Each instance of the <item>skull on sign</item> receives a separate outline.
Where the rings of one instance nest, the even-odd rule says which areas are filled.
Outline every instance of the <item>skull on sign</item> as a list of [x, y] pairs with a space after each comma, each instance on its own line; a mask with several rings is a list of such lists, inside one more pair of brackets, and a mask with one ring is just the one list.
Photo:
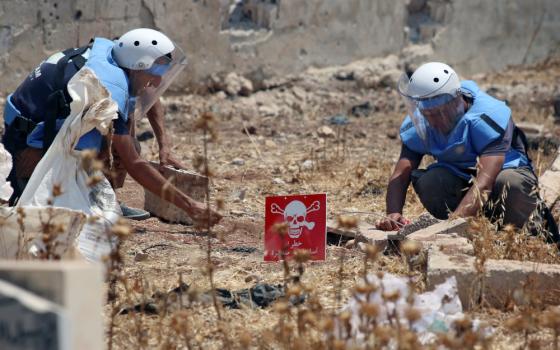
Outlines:
[[321, 204], [316, 200], [308, 209], [304, 203], [298, 200], [293, 200], [282, 210], [277, 204], [273, 203], [271, 207], [271, 212], [274, 213], [283, 215], [285, 221], [288, 225], [288, 236], [293, 239], [299, 238], [302, 232], [303, 227], [305, 227], [309, 230], [312, 230], [315, 226], [315, 222], [307, 222], [307, 215], [311, 212], [319, 210]]

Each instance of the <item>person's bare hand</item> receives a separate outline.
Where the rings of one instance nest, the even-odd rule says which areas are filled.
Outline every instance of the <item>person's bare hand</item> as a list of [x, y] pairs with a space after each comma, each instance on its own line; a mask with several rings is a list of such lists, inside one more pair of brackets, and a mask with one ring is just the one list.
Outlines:
[[210, 222], [210, 226], [214, 226], [216, 224], [222, 219], [222, 215], [216, 211], [211, 208], [209, 210], [204, 203], [196, 202], [190, 209], [188, 213], [187, 213], [191, 218], [196, 226], [205, 227], [208, 225], [208, 217]]
[[379, 220], [376, 224], [377, 228], [384, 231], [393, 231], [398, 230], [411, 222], [399, 213], [392, 213], [387, 215], [384, 219]]
[[178, 169], [185, 169], [185, 166], [179, 161], [172, 156], [170, 154], [167, 150], [163, 149], [159, 151], [160, 167], [166, 166], [170, 166], [175, 168]]

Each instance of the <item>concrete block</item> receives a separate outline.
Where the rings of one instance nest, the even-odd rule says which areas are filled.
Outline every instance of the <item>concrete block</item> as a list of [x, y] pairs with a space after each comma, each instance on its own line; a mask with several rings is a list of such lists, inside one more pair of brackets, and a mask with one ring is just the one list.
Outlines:
[[68, 326], [65, 330], [70, 333], [69, 349], [97, 350], [105, 348], [102, 312], [105, 296], [102, 271], [101, 266], [80, 261], [42, 261], [0, 260], [0, 280], [6, 281], [54, 303], [64, 308], [68, 321]]
[[560, 152], [558, 152], [557, 155], [550, 168], [550, 170], [555, 171], [560, 171]]
[[[170, 167], [164, 167], [162, 174], [168, 181], [190, 197], [198, 201], [204, 201], [206, 196], [206, 187], [208, 182], [208, 178], [191, 171], [181, 170], [177, 170]], [[145, 190], [145, 202], [144, 209], [148, 211], [153, 215], [170, 222], [179, 223], [188, 225], [192, 225], [192, 220], [187, 216], [185, 212], [174, 205], [164, 200], [147, 190]], [[152, 163], [153, 167], [157, 167], [157, 163]]]
[[557, 200], [560, 195], [560, 171], [547, 170], [539, 179], [539, 184], [541, 197], [550, 208]]
[[374, 244], [384, 248], [387, 244], [388, 239], [391, 232], [383, 231], [376, 229], [375, 226], [366, 222], [359, 222], [357, 228], [344, 228], [338, 227], [337, 223], [333, 220], [329, 220], [327, 223], [327, 233], [337, 234], [346, 237], [355, 239], [355, 242], [361, 242], [365, 243]]
[[515, 125], [521, 129], [526, 135], [528, 137], [534, 137], [534, 138], [542, 136], [544, 133], [544, 126], [545, 125], [528, 122], [516, 122]]
[[0, 348], [17, 350], [30, 349], [39, 349], [52, 350], [69, 349], [69, 336], [67, 318], [62, 308], [58, 305], [5, 281], [0, 280]]
[[407, 240], [408, 239], [419, 241], [435, 241], [438, 234], [447, 234], [454, 233], [460, 235], [464, 235], [468, 227], [468, 222], [462, 218], [458, 219], [450, 220], [440, 222], [425, 228], [412, 233], [407, 236]]
[[467, 238], [461, 237], [456, 234], [438, 234], [435, 241], [431, 242], [431, 247], [445, 254], [450, 255], [459, 254], [474, 255], [474, 248], [471, 242]]
[[[515, 290], [522, 288], [523, 283], [527, 282], [532, 290], [547, 304], [560, 304], [560, 287], [558, 283], [560, 279], [560, 265], [544, 264], [507, 260], [490, 260], [485, 263], [485, 271], [482, 283], [484, 300], [496, 308], [503, 308], [511, 298]], [[460, 253], [448, 255], [438, 249], [431, 248], [428, 255], [427, 282], [427, 288], [432, 288], [441, 283], [451, 276], [455, 276], [458, 283], [459, 296], [465, 309], [471, 309], [473, 301], [480, 299], [481, 285], [474, 267], [475, 257]]]

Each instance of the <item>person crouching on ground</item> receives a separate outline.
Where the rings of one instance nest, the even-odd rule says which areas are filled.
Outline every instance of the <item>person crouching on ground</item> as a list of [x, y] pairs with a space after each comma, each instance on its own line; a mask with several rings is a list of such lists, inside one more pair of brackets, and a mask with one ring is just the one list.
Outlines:
[[[383, 230], [396, 230], [410, 222], [402, 214], [408, 186], [411, 182], [421, 202], [430, 214], [439, 219], [446, 219], [451, 215], [459, 217], [473, 216], [482, 211], [487, 217], [501, 225], [511, 224], [518, 228], [524, 226], [539, 204], [538, 181], [527, 153], [527, 145], [523, 132], [515, 126], [510, 109], [505, 103], [486, 94], [472, 81], [460, 81], [455, 71], [447, 63], [431, 62], [422, 65], [411, 75], [403, 74], [398, 85], [399, 92], [406, 102], [408, 113], [399, 131], [402, 143], [400, 156], [389, 181], [386, 197], [386, 217], [378, 222], [377, 227]], [[431, 155], [437, 160], [426, 169], [417, 169], [424, 155]]]
[[[108, 143], [97, 130], [93, 129], [80, 138], [76, 150], [92, 149], [107, 156], [110, 151], [115, 154], [117, 174], [120, 166], [146, 189], [161, 196], [183, 210], [197, 223], [206, 223], [208, 218], [211, 224], [216, 224], [222, 216], [212, 209], [209, 214], [204, 204], [194, 200], [173, 186], [168, 184], [163, 176], [145, 160], [139, 156], [139, 145], [133, 137], [134, 116], [139, 114], [140, 108], [146, 110], [152, 124], [160, 129], [156, 136], [163, 133], [163, 115], [159, 98], [185, 64], [186, 59], [181, 49], [164, 34], [151, 29], [142, 28], [129, 31], [115, 41], [103, 38], [95, 38], [86, 46], [57, 53], [41, 63], [7, 99], [4, 114], [5, 127], [2, 142], [14, 160], [14, 166], [8, 178], [15, 192], [10, 201], [13, 205], [24, 189], [36, 166], [50, 145], [69, 113], [71, 99], [67, 90], [68, 81], [83, 67], [92, 70], [118, 107], [118, 118], [113, 121], [113, 137]], [[109, 176], [109, 180], [115, 187], [115, 176]], [[169, 160], [164, 148], [163, 156]], [[110, 143], [113, 149], [107, 149]]]

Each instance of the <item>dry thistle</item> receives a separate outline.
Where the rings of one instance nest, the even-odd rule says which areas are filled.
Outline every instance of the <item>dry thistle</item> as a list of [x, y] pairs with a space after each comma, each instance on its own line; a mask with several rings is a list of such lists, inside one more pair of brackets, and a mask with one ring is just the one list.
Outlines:
[[346, 343], [342, 340], [338, 340], [338, 339], [334, 341], [333, 346], [335, 350], [341, 350], [346, 349]]
[[111, 230], [112, 234], [118, 237], [119, 239], [123, 240], [127, 238], [131, 233], [131, 229], [129, 225], [124, 221], [123, 220], [119, 220], [112, 228]]
[[320, 327], [323, 331], [327, 333], [331, 333], [334, 329], [334, 322], [332, 318], [323, 318], [320, 322]]
[[408, 307], [405, 311], [405, 316], [410, 323], [413, 323], [421, 318], [421, 314], [419, 310], [411, 307]]
[[275, 223], [272, 227], [272, 232], [281, 236], [285, 236], [287, 234], [288, 230], [288, 224], [284, 222], [280, 222], [282, 223]]
[[88, 178], [86, 182], [86, 184], [88, 187], [92, 187], [96, 185], [103, 180], [103, 177], [99, 174], [94, 174]]
[[366, 244], [365, 249], [366, 259], [368, 260], [372, 260], [372, 261], [376, 259], [380, 251], [380, 249], [377, 245], [373, 244]]
[[382, 295], [383, 300], [391, 302], [397, 302], [400, 297], [400, 291], [398, 290], [394, 290], [390, 292], [384, 292]]
[[57, 197], [61, 195], [63, 192], [60, 184], [54, 184], [52, 190], [52, 195], [53, 197]]
[[359, 222], [358, 217], [345, 215], [339, 215], [337, 218], [337, 222], [339, 227], [352, 229], [350, 228], [356, 228]]
[[210, 112], [204, 112], [195, 122], [195, 129], [203, 130], [206, 133], [210, 134], [210, 140], [208, 141], [216, 141], [218, 137], [215, 126], [215, 119], [214, 115]]
[[225, 202], [224, 198], [219, 197], [221, 198], [216, 198], [216, 206], [218, 210], [224, 210], [225, 208]]
[[279, 302], [275, 304], [274, 305], [274, 309], [276, 313], [282, 314], [289, 313], [290, 309], [289, 303], [285, 302]]
[[97, 156], [97, 152], [95, 150], [91, 149], [87, 149], [80, 152], [81, 159], [81, 165], [83, 169], [87, 172], [89, 172], [92, 168], [93, 161], [95, 160]]
[[239, 339], [240, 345], [244, 348], [249, 348], [251, 344], [252, 340], [252, 338], [251, 334], [247, 331], [242, 331], [239, 335]]
[[309, 250], [302, 249], [298, 249], [294, 251], [293, 256], [293, 257], [296, 262], [301, 264], [307, 262], [311, 258], [311, 254]]
[[550, 328], [556, 331], [556, 332], [560, 332], [560, 307], [556, 306], [545, 311], [540, 315], [540, 319], [541, 323], [544, 327]]
[[420, 253], [422, 247], [420, 243], [416, 241], [410, 240], [406, 240], [402, 242], [400, 247], [402, 252], [406, 255], [404, 256], [411, 257], [417, 255]]
[[374, 328], [374, 333], [376, 340], [377, 343], [381, 346], [387, 346], [392, 338], [393, 330], [391, 327], [387, 326], [379, 326]]
[[366, 316], [372, 318], [376, 318], [379, 314], [380, 309], [378, 305], [377, 304], [369, 303], [365, 302], [361, 304], [361, 313]]
[[358, 165], [355, 169], [355, 174], [358, 179], [360, 179], [364, 176], [367, 169], [364, 167], [360, 165]]
[[286, 292], [286, 296], [287, 294], [288, 298], [295, 297], [299, 297], [302, 293], [303, 292], [301, 287], [299, 285], [295, 285], [290, 287], [289, 287], [287, 291]]
[[193, 167], [199, 172], [203, 172], [200, 170], [204, 168], [205, 160], [205, 159], [203, 155], [197, 155], [192, 158]]

